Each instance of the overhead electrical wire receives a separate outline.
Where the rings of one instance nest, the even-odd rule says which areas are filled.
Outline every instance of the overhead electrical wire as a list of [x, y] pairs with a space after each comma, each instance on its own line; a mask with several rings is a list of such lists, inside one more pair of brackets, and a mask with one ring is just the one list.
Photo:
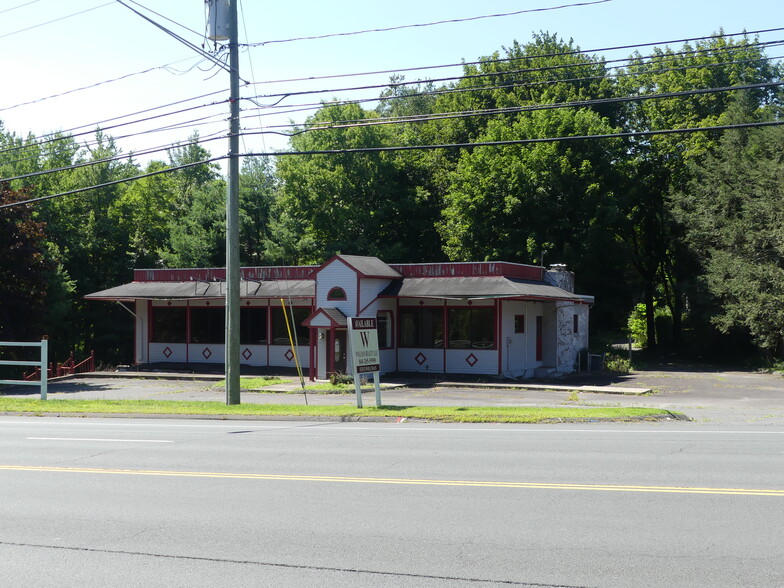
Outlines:
[[198, 37], [202, 37], [202, 34], [186, 26], [181, 23], [166, 16], [134, 0], [126, 0], [129, 2], [159, 17], [164, 19], [173, 24], [192, 33]]
[[[101, 124], [115, 120], [126, 118], [133, 115], [125, 115], [108, 119], [88, 125], [83, 125], [74, 128], [69, 131], [61, 131], [57, 133], [52, 133], [53, 137], [27, 144], [0, 149], [0, 155], [6, 153], [45, 145], [54, 142], [71, 140], [72, 138], [86, 135], [93, 134], [97, 128], [104, 131], [158, 119], [168, 116], [189, 112], [203, 108], [215, 106], [226, 103], [228, 99], [190, 107], [155, 115], [102, 127]], [[208, 94], [202, 96], [140, 111], [134, 114], [142, 114], [181, 103], [208, 96], [213, 94]], [[71, 131], [81, 129], [90, 127], [89, 130], [73, 133]], [[61, 134], [67, 132], [71, 133], [65, 136]], [[127, 136], [136, 136], [133, 134]]]
[[[438, 89], [408, 94], [401, 96], [394, 95], [378, 96], [361, 99], [344, 100], [336, 102], [324, 102], [296, 105], [291, 106], [299, 106], [310, 107], [297, 110], [291, 110], [260, 113], [253, 116], [268, 116], [326, 108], [336, 105], [357, 104], [371, 102], [378, 102], [391, 101], [402, 98], [427, 97], [435, 97], [447, 94], [468, 93], [501, 89], [507, 90], [513, 88], [534, 87], [562, 83], [570, 83], [605, 79], [609, 77], [628, 77], [626, 74], [609, 74], [605, 76], [592, 76], [576, 78], [557, 78], [533, 82], [506, 83], [501, 85], [475, 87]], [[699, 68], [714, 67], [753, 62], [759, 60], [740, 60], [736, 61], [658, 69], [627, 75], [630, 77], [652, 73], [657, 74]], [[313, 125], [328, 124], [335, 121], [309, 121], [301, 125]], [[277, 128], [283, 127], [294, 128], [302, 126], [296, 124], [276, 125]], [[779, 59], [779, 57], [770, 59]]]
[[32, 0], [23, 4], [2, 10], [0, 10], [0, 14], [2, 14], [33, 4], [38, 2], [41, 0]]
[[[482, 65], [519, 60], [566, 56], [584, 54], [595, 54], [601, 52], [615, 51], [663, 45], [667, 46], [674, 43], [686, 43], [696, 41], [743, 36], [756, 35], [767, 33], [784, 31], [784, 27], [777, 28], [695, 37], [664, 41], [607, 47], [566, 52], [550, 53], [513, 57], [477, 60], [477, 61], [393, 69], [354, 73], [335, 74], [253, 82], [251, 85], [273, 84], [310, 81], [328, 79], [397, 73], [445, 68], [461, 67], [469, 65]], [[734, 46], [734, 48], [760, 45], [765, 44], [757, 42]], [[684, 51], [670, 53], [674, 55], [684, 54]], [[647, 56], [651, 58], [655, 56]]]
[[98, 82], [85, 86], [68, 90], [51, 95], [5, 107], [0, 107], [0, 112], [8, 111], [13, 109], [38, 103], [78, 92], [96, 88], [108, 84], [153, 72], [161, 69], [171, 71], [171, 66], [186, 61], [190, 61], [194, 59], [192, 56], [169, 64], [153, 67]]
[[458, 19], [452, 19], [423, 23], [403, 25], [354, 31], [350, 32], [334, 33], [277, 40], [273, 40], [248, 44], [249, 47], [258, 47], [273, 44], [285, 43], [298, 41], [327, 39], [327, 38], [351, 36], [370, 33], [386, 32], [412, 28], [418, 28], [457, 23], [475, 21], [485, 19], [515, 16], [520, 14], [552, 11], [570, 8], [603, 4], [613, 1], [614, 0], [595, 0], [585, 2], [575, 3], [556, 6], [521, 10], [512, 12], [477, 16]]
[[[458, 81], [488, 77], [497, 77], [525, 73], [537, 73], [548, 71], [577, 68], [586, 68], [594, 66], [603, 66], [608, 63], [625, 62], [632, 62], [640, 58], [634, 57], [629, 57], [606, 61], [593, 61], [576, 63], [558, 64], [542, 67], [500, 71], [494, 71], [463, 75], [412, 81], [388, 82], [382, 84], [313, 90], [268, 94], [253, 96], [257, 99], [264, 99], [279, 98], [278, 102], [267, 107], [273, 107], [288, 97], [328, 93], [345, 92], [415, 85], [426, 83]], [[730, 53], [749, 47], [745, 46], [716, 49], [685, 51], [672, 55], [689, 55], [707, 52], [714, 54], [726, 52]], [[784, 40], [780, 40], [751, 44], [755, 47], [777, 46], [783, 44]], [[533, 59], [540, 56], [520, 56], [514, 60]], [[546, 55], [546, 57], [564, 56], [573, 54], [568, 53]], [[690, 67], [706, 67], [711, 64], [701, 64]], [[647, 59], [655, 59], [656, 56], [648, 56]], [[617, 66], [610, 69], [619, 69]]]
[[115, 0], [113, 1], [123, 6], [151, 24], [173, 38], [189, 48], [206, 59], [211, 61], [216, 65], [225, 70], [230, 71], [229, 67], [222, 61], [215, 56], [206, 51], [177, 34], [125, 3], [124, 0]]
[[549, 137], [500, 141], [486, 141], [470, 143], [455, 143], [424, 145], [373, 147], [349, 149], [294, 151], [244, 153], [242, 157], [268, 157], [314, 155], [328, 155], [358, 153], [373, 153], [402, 151], [484, 147], [485, 146], [506, 146], [594, 139], [633, 138], [671, 134], [704, 132], [748, 128], [758, 128], [784, 125], [784, 120], [770, 121], [683, 128], [625, 132], [589, 135]]
[[[512, 59], [533, 59], [539, 57], [550, 57], [568, 55], [578, 53], [584, 53], [621, 48], [630, 48], [661, 44], [659, 43], [644, 43], [646, 44], [619, 46], [620, 47], [580, 51], [533, 55], [514, 58], [508, 58], [492, 60], [484, 60], [463, 64], [466, 65], [474, 65], [508, 61]], [[784, 30], [784, 28], [778, 28], [776, 29], [768, 29], [739, 33], [734, 33], [722, 35], [716, 35], [701, 37], [695, 37], [683, 39], [676, 41], [667, 41], [663, 43], [682, 42], [722, 37], [730, 37], [734, 36], [754, 34]], [[770, 46], [780, 43], [780, 41], [770, 41], [772, 42], [754, 43], [722, 48], [721, 51], [730, 51], [749, 46]], [[80, 128], [93, 127], [115, 119], [133, 115], [139, 113], [134, 113], [120, 117], [115, 117], [106, 121], [102, 121], [85, 125], [61, 132], [66, 133]], [[152, 68], [142, 72], [138, 72], [110, 80], [105, 80], [82, 89], [88, 89], [111, 81], [123, 79], [125, 77], [151, 71], [156, 68]], [[337, 76], [323, 76], [324, 78], [329, 77], [341, 77], [367, 75], [378, 72], [365, 72], [354, 74], [340, 74]], [[403, 68], [405, 69], [389, 70], [380, 73], [411, 71], [424, 68]], [[552, 66], [548, 69], [559, 67], [579, 67], [588, 65], [590, 64], [565, 64], [560, 66]], [[351, 102], [382, 100], [386, 97], [374, 97], [363, 100], [356, 100]], [[424, 82], [419, 81], [411, 82], [401, 82], [395, 85], [402, 85], [419, 84]], [[459, 64], [449, 64], [444, 66], [425, 66], [430, 68], [451, 67]], [[670, 53], [673, 55], [688, 53], [700, 52], [699, 49], [694, 51]], [[455, 89], [453, 90], [438, 90], [442, 93], [453, 91], [458, 92], [464, 89]], [[222, 92], [223, 90], [207, 94], [199, 97], [204, 97]], [[309, 106], [320, 107], [321, 103], [315, 104], [307, 104], [302, 106]], [[299, 110], [289, 110], [285, 112], [300, 112], [303, 110], [312, 110], [310, 109], [301, 109]], [[375, 87], [389, 87], [389, 83], [384, 85], [370, 86], [370, 88]], [[340, 89], [334, 89], [330, 90], [325, 90], [320, 92], [331, 92], [340, 91]], [[0, 110], [7, 110], [22, 105], [15, 105]], [[610, 62], [621, 61], [628, 61], [628, 59], [611, 60]], [[65, 92], [69, 93], [81, 90], [81, 88]], [[271, 82], [253, 82], [253, 85]], [[47, 97], [32, 102], [41, 101], [52, 97]], [[163, 66], [158, 66], [164, 68], [170, 67], [171, 64]], [[499, 75], [497, 74], [477, 74], [480, 75]], [[554, 83], [550, 81], [544, 81], [541, 83]], [[290, 104], [284, 108], [293, 108]], [[58, 140], [63, 140], [68, 137], [62, 137]], [[519, 71], [534, 71], [529, 69]], [[596, 63], [609, 63], [608, 62], [593, 62]], [[656, 56], [650, 56], [649, 59], [651, 59]], [[513, 72], [502, 72], [506, 74]], [[710, 66], [715, 64], [705, 64]], [[456, 80], [462, 78], [452, 78]], [[275, 97], [281, 95], [271, 95]], [[701, 50], [705, 52], [710, 50]], [[544, 68], [537, 68], [540, 70]]]
[[[587, 135], [551, 137], [500, 141], [487, 141], [471, 143], [454, 143], [431, 145], [416, 145], [327, 150], [322, 150], [244, 153], [241, 157], [266, 157], [349, 154], [360, 153], [375, 153], [401, 151], [488, 147], [497, 147], [570, 141], [622, 138], [636, 138], [672, 134], [686, 134], [724, 130], [771, 127], [784, 125], [784, 120], [759, 122], [684, 128]], [[166, 173], [170, 173], [195, 166], [202, 165], [228, 158], [228, 154], [208, 159], [95, 185], [12, 203], [1, 204], [0, 209], [31, 204], [54, 198], [67, 196], [112, 186]]]
[[227, 158], [227, 156], [220, 156], [212, 158], [168, 168], [152, 172], [145, 173], [130, 177], [72, 190], [65, 192], [39, 197], [18, 202], [0, 205], [0, 209], [14, 207], [12, 206], [24, 205], [60, 197], [86, 192], [91, 190], [104, 188], [167, 173], [171, 173], [176, 171], [210, 163]]
[[31, 30], [54, 23], [95, 10], [108, 6], [113, 4], [116, 0], [115, 0], [74, 13], [70, 14], [48, 21], [34, 25], [8, 33], [0, 34], [0, 39], [6, 38], [17, 34]]
[[327, 121], [290, 133], [277, 133], [289, 136], [294, 136], [316, 131], [364, 127], [394, 124], [426, 122], [440, 120], [515, 113], [568, 108], [581, 108], [654, 99], [674, 98], [726, 92], [779, 87], [784, 85], [784, 81], [762, 83], [664, 93], [583, 100], [545, 104], [528, 105], [446, 113], [436, 113], [424, 115], [413, 115], [404, 117], [376, 118], [371, 118], [358, 121]]
[[[783, 81], [715, 88], [707, 88], [677, 92], [577, 101], [565, 103], [555, 103], [491, 109], [480, 111], [467, 111], [452, 113], [442, 113], [392, 120], [371, 119], [353, 124], [344, 124], [342, 120], [335, 124], [317, 126], [292, 133], [284, 133], [289, 136], [322, 130], [420, 122], [426, 122], [454, 118], [462, 118], [565, 108], [582, 108], [590, 106], [646, 100], [709, 94], [723, 92], [778, 87], [784, 85]], [[73, 165], [6, 178], [0, 178], [0, 181], [15, 181], [95, 165], [117, 160], [125, 159], [129, 156], [124, 154], [104, 159], [78, 163]], [[136, 155], [145, 155], [171, 148], [171, 146], [137, 152]], [[263, 134], [285, 134], [272, 131], [249, 132], [245, 129], [243, 136]], [[633, 136], [645, 132], [614, 134], [618, 137]], [[266, 155], [289, 154], [293, 152], [279, 151], [264, 154]], [[322, 153], [343, 152], [346, 150], [329, 150]], [[402, 147], [393, 149], [380, 148], [376, 150], [403, 150]], [[459, 146], [486, 144], [484, 143], [468, 143]], [[662, 134], [664, 131], [650, 131], [654, 134]], [[701, 129], [718, 128], [722, 127], [697, 127]], [[598, 135], [594, 138], [606, 138], [606, 135]], [[199, 140], [184, 144], [197, 144]], [[677, 132], [683, 129], [669, 129]]]
[[[180, 128], [189, 123], [185, 122], [179, 122], [168, 126], [132, 134], [126, 136], [124, 137], [129, 137], [172, 128]], [[536, 57], [563, 55], [567, 55], [571, 53], [585, 53], [582, 51], [578, 51], [574, 52], [566, 52], [559, 54], [548, 54], [540, 56], [523, 56], [516, 58], [509, 58], [512, 59], [532, 59]], [[752, 34], [754, 33], [738, 33], [730, 35], [715, 35], [708, 37], [697, 37], [683, 40], [695, 40], [719, 37], [725, 37], [744, 34], [745, 35]], [[601, 65], [606, 62], [597, 61], [593, 62], [566, 65], [565, 67], [582, 67], [594, 65], [594, 64]], [[441, 116], [476, 116], [480, 113], [470, 112], [464, 112], [460, 113], [455, 113], [450, 115], [441, 113]], [[721, 48], [722, 51], [736, 51], [746, 46], [737, 45], [729, 47]], [[535, 68], [521, 71], [543, 71], [547, 69], [555, 69], [555, 67], [548, 67], [546, 68]], [[117, 126], [122, 126], [128, 124], [135, 124], [144, 121], [148, 119], [142, 119], [138, 121], [130, 121]], [[20, 146], [15, 146], [9, 149], [10, 150], [24, 149], [32, 145], [22, 145]], [[378, 124], [382, 121], [378, 119], [374, 119], [371, 121], [362, 123], [364, 124]], [[426, 83], [418, 80], [418, 82], [408, 82], [392, 85], [419, 84]], [[494, 72], [491, 74], [486, 75], [505, 75], [513, 72]], [[761, 46], [773, 44], [775, 42], [769, 42], [765, 43], [757, 43], [756, 45]], [[547, 80], [540, 83], [552, 83], [555, 81], [566, 81], [564, 80]], [[167, 116], [171, 114], [175, 114], [180, 111], [176, 111], [173, 113], [165, 113], [158, 116], [160, 117]], [[198, 122], [212, 117], [205, 117], [202, 119], [196, 119], [190, 122]], [[378, 100], [385, 97], [373, 97], [375, 98], [366, 99], [369, 101]], [[762, 32], [780, 30], [784, 30], [784, 29], [768, 29], [765, 31], [757, 31]], [[63, 140], [69, 137], [59, 137], [55, 140]], [[318, 130], [325, 127], [316, 127], [312, 130]], [[375, 86], [378, 87], [388, 87], [391, 85], [387, 84], [383, 86]], [[510, 59], [505, 59], [503, 60], [491, 60], [494, 61], [507, 61]], [[467, 90], [478, 90], [481, 88], [473, 88]], [[489, 60], [485, 60], [483, 61], [474, 63], [484, 63]], [[633, 46], [625, 46], [624, 48], [635, 47]], [[636, 45], [639, 46], [645, 46], [649, 44]], [[695, 51], [688, 51], [685, 53], [692, 53]], [[710, 92], [711, 90], [707, 88], [706, 92]], [[411, 122], [410, 118], [409, 120], [403, 122]], [[644, 59], [641, 56], [636, 58]], [[149, 110], [154, 110], [161, 107], [157, 107], [154, 109]], [[329, 91], [337, 91], [335, 90], [326, 90]], [[364, 74], [356, 74], [360, 76]], [[462, 78], [454, 78], [458, 80]], [[220, 103], [212, 103], [216, 105]], [[115, 117], [119, 119], [123, 117]], [[120, 0], [115, 0], [122, 3]], [[708, 65], [715, 65], [713, 64], [705, 64]], [[152, 118], [159, 118], [157, 117], [149, 117]], [[214, 93], [220, 93], [220, 91]], [[643, 99], [643, 97], [638, 99]]]
[[59, 172], [76, 170], [81, 168], [90, 167], [113, 162], [127, 160], [139, 155], [148, 155], [153, 153], [175, 149], [192, 145], [196, 145], [212, 141], [223, 138], [223, 136], [219, 137], [212, 137], [208, 136], [193, 140], [171, 145], [160, 146], [143, 150], [138, 152], [118, 154], [109, 157], [86, 161], [56, 168], [47, 169], [11, 177], [4, 178], [0, 178], [0, 182], [9, 182], [29, 179]]

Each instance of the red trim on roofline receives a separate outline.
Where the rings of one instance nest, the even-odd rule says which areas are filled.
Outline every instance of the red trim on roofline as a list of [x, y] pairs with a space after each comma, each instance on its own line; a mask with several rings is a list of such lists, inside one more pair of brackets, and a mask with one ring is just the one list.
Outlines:
[[[177, 282], [200, 281], [209, 282], [226, 280], [226, 268], [168, 268], [166, 269], [135, 269], [133, 282]], [[272, 266], [268, 267], [248, 267], [240, 268], [241, 279], [251, 281], [256, 280], [263, 281], [286, 280], [306, 280], [313, 279], [312, 275], [317, 266]]]
[[389, 264], [389, 266], [402, 274], [404, 278], [468, 277], [485, 277], [498, 276], [540, 281], [544, 279], [544, 267], [505, 262], [445, 262], [443, 263], [402, 264]]

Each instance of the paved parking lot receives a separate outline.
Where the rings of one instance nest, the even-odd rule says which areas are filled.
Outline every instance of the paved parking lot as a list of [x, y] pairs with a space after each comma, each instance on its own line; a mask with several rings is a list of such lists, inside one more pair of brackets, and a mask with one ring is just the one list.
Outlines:
[[[591, 375], [558, 380], [532, 388], [529, 383], [518, 385], [508, 382], [483, 383], [403, 378], [382, 378], [390, 387], [382, 391], [383, 403], [392, 405], [505, 406], [553, 406], [575, 404], [659, 407], [684, 413], [696, 423], [740, 423], [761, 425], [784, 425], [784, 379], [781, 375], [724, 370], [695, 366], [661, 366], [656, 369], [637, 371], [627, 376]], [[223, 401], [225, 397], [220, 376], [156, 374], [107, 373], [50, 382], [49, 398], [65, 397], [88, 399], [133, 399]], [[288, 404], [305, 403], [297, 379], [288, 377], [289, 383], [275, 387], [276, 393], [242, 392], [241, 403], [271, 403]], [[330, 394], [311, 392], [307, 394], [309, 404], [354, 404], [354, 394]], [[596, 387], [603, 391], [574, 393], [567, 389], [549, 389], [551, 385]], [[21, 396], [37, 397], [37, 388], [19, 388], [3, 392]], [[625, 389], [651, 390], [641, 395], [618, 393]], [[364, 394], [365, 406], [374, 404], [373, 391]]]

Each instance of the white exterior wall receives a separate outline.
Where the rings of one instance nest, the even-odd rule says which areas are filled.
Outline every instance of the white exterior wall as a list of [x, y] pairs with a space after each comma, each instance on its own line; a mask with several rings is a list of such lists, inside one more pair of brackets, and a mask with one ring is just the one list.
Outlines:
[[390, 284], [391, 280], [371, 279], [360, 279], [359, 314], [356, 316], [367, 317], [375, 317], [377, 312], [380, 308], [380, 302], [377, 298], [380, 293]]
[[[269, 348], [269, 361], [268, 365], [276, 367], [296, 368], [296, 362], [290, 346], [278, 345], [271, 345]], [[297, 356], [301, 368], [305, 369], [310, 367], [310, 353], [309, 346], [296, 346]]]
[[[536, 317], [543, 315], [543, 303], [509, 300], [505, 300], [501, 302], [502, 311], [501, 328], [501, 374], [511, 378], [524, 378], [533, 376], [535, 368], [541, 366], [544, 362], [536, 360]], [[515, 333], [515, 319], [516, 315], [522, 315], [524, 319], [524, 333]]]
[[149, 325], [148, 300], [137, 300], [135, 304], [135, 342], [134, 357], [136, 363], [149, 363], [147, 343], [149, 340]]
[[439, 373], [444, 373], [444, 368], [445, 358], [443, 349], [429, 349], [401, 348], [398, 352], [398, 361], [399, 371], [408, 372]]
[[[348, 317], [356, 316], [357, 308], [359, 303], [358, 294], [358, 278], [356, 272], [337, 258], [326, 267], [319, 271], [316, 280], [316, 296], [315, 307], [337, 308]], [[343, 288], [346, 294], [346, 300], [328, 300], [327, 296], [330, 290], [335, 286]]]

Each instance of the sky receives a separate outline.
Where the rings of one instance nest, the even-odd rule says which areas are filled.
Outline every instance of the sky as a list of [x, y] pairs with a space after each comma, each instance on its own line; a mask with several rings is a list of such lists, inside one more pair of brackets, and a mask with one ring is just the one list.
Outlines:
[[[243, 99], [243, 128], [248, 133], [262, 127], [266, 134], [246, 134], [242, 148], [246, 152], [270, 152], [286, 148], [288, 124], [303, 122], [319, 101], [333, 99], [372, 99], [382, 91], [377, 88], [350, 92], [344, 88], [386, 84], [391, 73], [302, 81], [307, 78], [460, 63], [491, 55], [516, 41], [526, 43], [539, 30], [553, 33], [609, 60], [627, 57], [633, 49], [608, 50], [613, 47], [650, 43], [680, 47], [683, 39], [710, 35], [722, 28], [726, 34], [784, 27], [784, 4], [779, 0], [658, 0], [654, 2], [639, 0], [399, 0], [392, 2], [337, 0], [332, 2], [240, 0], [240, 42], [260, 45], [242, 50], [240, 70], [243, 97], [259, 96], [252, 102]], [[138, 162], [167, 158], [166, 151], [146, 152], [186, 140], [196, 130], [213, 156], [227, 153], [228, 73], [206, 62], [194, 51], [115, 0], [0, 0], [0, 118], [7, 132], [40, 136], [58, 130], [72, 132], [81, 144], [90, 141], [97, 126], [113, 137], [124, 153], [136, 153]], [[204, 40], [206, 13], [203, 0], [123, 0], [128, 5], [201, 48]], [[460, 75], [461, 67], [405, 72], [407, 81]], [[474, 19], [388, 31], [302, 40], [306, 37], [455, 20]], [[784, 30], [759, 34], [762, 41], [784, 40]], [[288, 93], [326, 89], [326, 93], [292, 96]], [[784, 48], [773, 47], [766, 53], [773, 58], [784, 54]], [[475, 19], [515, 12], [520, 14]]]

